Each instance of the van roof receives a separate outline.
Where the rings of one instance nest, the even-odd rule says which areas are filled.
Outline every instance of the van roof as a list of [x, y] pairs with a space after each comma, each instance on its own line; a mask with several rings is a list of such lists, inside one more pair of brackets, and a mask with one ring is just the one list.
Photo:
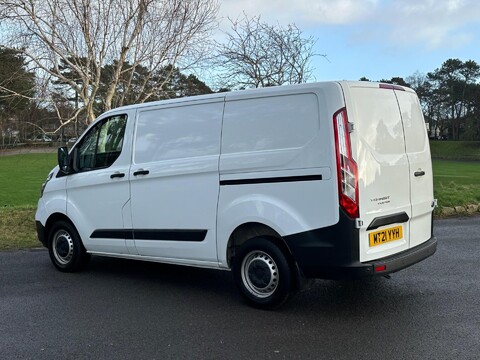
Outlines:
[[[315, 90], [321, 87], [331, 86], [335, 84], [344, 87], [378, 87], [382, 83], [377, 82], [359, 81], [327, 81], [323, 82], [317, 82], [269, 87], [263, 88], [257, 88], [210, 94], [202, 95], [190, 96], [179, 98], [155, 101], [138, 104], [129, 105], [116, 108], [105, 112], [102, 116], [115, 112], [147, 107], [172, 104], [193, 102], [209, 100], [218, 100], [226, 98], [230, 100], [239, 100], [246, 97], [257, 96], [266, 96], [279, 95], [283, 93], [300, 92], [311, 90]], [[414, 91], [406, 87], [395, 85], [396, 89], [412, 92]], [[391, 86], [391, 84], [386, 84], [384, 85]]]
[[194, 102], [204, 100], [219, 99], [224, 98], [226, 93], [213, 93], [215, 94], [198, 95], [172, 99], [160, 100], [142, 103], [124, 106], [115, 108], [108, 111], [102, 114], [102, 116], [110, 114], [111, 112], [115, 112], [129, 110], [133, 109], [153, 106], [180, 103]]

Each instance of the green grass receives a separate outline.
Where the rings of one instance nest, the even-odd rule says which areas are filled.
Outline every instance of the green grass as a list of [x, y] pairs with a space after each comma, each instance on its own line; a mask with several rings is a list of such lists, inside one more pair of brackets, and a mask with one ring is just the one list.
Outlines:
[[33, 248], [42, 246], [40, 242], [38, 241], [35, 230], [35, 222], [34, 218], [35, 210], [34, 208], [0, 208], [0, 251], [18, 249]]
[[459, 205], [480, 204], [480, 162], [462, 162], [443, 160], [433, 160], [434, 186], [434, 190], [435, 196], [438, 200], [439, 207], [451, 207]]
[[22, 155], [0, 156], [0, 250], [8, 250], [37, 247], [41, 245], [36, 236], [34, 219], [35, 209], [40, 193], [41, 185], [46, 178], [49, 172], [56, 163], [56, 154], [24, 154]]
[[0, 208], [9, 207], [35, 207], [39, 198], [41, 185], [46, 178], [49, 172], [56, 165], [56, 154], [48, 153], [50, 154], [28, 154], [5, 156], [0, 156]]
[[438, 200], [439, 206], [437, 213], [443, 207], [462, 206], [472, 204], [480, 204], [480, 141], [431, 141], [430, 145], [433, 161], [434, 183], [434, 188], [435, 196]]
[[431, 154], [433, 159], [456, 160], [464, 161], [466, 160], [470, 161], [471, 160], [480, 161], [480, 141], [430, 141]]

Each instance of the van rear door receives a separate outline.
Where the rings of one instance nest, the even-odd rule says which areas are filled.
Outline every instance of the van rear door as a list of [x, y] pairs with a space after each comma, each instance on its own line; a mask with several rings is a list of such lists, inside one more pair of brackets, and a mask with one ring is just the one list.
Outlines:
[[347, 83], [341, 83], [344, 91], [348, 120], [354, 127], [350, 135], [352, 150], [352, 155], [358, 166], [358, 187], [360, 219], [363, 223], [359, 231], [360, 243], [360, 261], [365, 262], [393, 255], [417, 245], [429, 239], [431, 235], [431, 205], [433, 198], [430, 152], [423, 118], [416, 95], [413, 91], [402, 87], [372, 83]]
[[410, 221], [410, 247], [416, 246], [429, 239], [432, 235], [431, 231], [432, 211], [434, 206], [433, 183], [433, 175], [428, 137], [426, 130], [425, 123], [418, 99], [415, 93], [408, 88], [404, 91], [395, 90], [396, 95], [401, 112], [402, 119], [404, 127], [406, 151], [409, 163], [410, 191], [410, 198], [412, 209]]

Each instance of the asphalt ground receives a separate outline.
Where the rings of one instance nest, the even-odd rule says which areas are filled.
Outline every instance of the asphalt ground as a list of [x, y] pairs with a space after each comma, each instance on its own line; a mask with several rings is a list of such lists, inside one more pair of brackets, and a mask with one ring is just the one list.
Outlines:
[[392, 275], [391, 279], [380, 278], [340, 282], [316, 280], [278, 311], [255, 310], [245, 305], [236, 290], [229, 272], [94, 257], [84, 272], [73, 274], [59, 273], [51, 264], [46, 250], [21, 251], [0, 253], [0, 359], [297, 359], [480, 359], [480, 217], [435, 220], [435, 233], [438, 239], [438, 250], [434, 256], [412, 267]]

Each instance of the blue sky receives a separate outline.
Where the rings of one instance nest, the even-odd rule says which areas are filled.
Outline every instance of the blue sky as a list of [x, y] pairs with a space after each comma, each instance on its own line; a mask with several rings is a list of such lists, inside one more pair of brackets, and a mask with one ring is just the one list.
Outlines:
[[222, 29], [228, 30], [227, 16], [234, 19], [245, 13], [249, 16], [261, 15], [262, 20], [272, 24], [279, 23], [283, 25], [294, 23], [307, 35], [311, 35], [318, 39], [315, 47], [316, 53], [327, 55], [327, 60], [318, 56], [313, 63], [315, 80], [358, 80], [362, 75], [372, 80], [388, 79], [395, 76], [407, 77], [417, 72], [426, 73], [440, 67], [444, 61], [450, 58], [458, 58], [463, 61], [471, 59], [480, 64], [480, 1], [476, 0], [221, 0], [220, 15], [224, 19], [221, 24]]

